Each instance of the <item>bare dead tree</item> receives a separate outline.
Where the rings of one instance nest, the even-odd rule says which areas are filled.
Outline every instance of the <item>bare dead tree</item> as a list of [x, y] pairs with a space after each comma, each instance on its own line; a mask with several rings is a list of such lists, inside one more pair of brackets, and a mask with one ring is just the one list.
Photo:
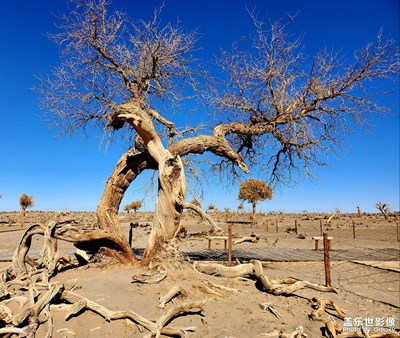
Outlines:
[[177, 234], [185, 200], [186, 186], [182, 158], [195, 154], [213, 153], [221, 158], [218, 168], [223, 171], [229, 166], [229, 173], [238, 168], [247, 173], [256, 165], [267, 164], [260, 168], [276, 182], [294, 178], [294, 174], [311, 174], [311, 164], [323, 165], [323, 155], [336, 150], [347, 127], [363, 122], [365, 114], [387, 110], [372, 95], [370, 84], [373, 80], [390, 79], [399, 74], [399, 61], [398, 50], [394, 41], [384, 41], [382, 34], [373, 42], [355, 53], [353, 62], [345, 64], [339, 56], [324, 50], [315, 56], [310, 67], [301, 51], [301, 39], [294, 40], [285, 33], [285, 26], [275, 22], [269, 30], [252, 14], [256, 32], [251, 49], [240, 50], [237, 46], [230, 52], [224, 52], [218, 63], [223, 73], [215, 77], [215, 81], [207, 81], [210, 89], [203, 95], [211, 110], [220, 119], [201, 134], [198, 129], [191, 127], [179, 127], [173, 120], [173, 107], [177, 107], [188, 87], [196, 88], [197, 71], [193, 54], [197, 40], [196, 32], [184, 32], [182, 28], [168, 23], [162, 27], [159, 20], [160, 10], [156, 10], [152, 19], [132, 22], [120, 11], [109, 13], [107, 0], [75, 0], [71, 13], [61, 18], [61, 33], [51, 36], [62, 48], [61, 65], [52, 69], [50, 76], [40, 77], [38, 89], [43, 107], [63, 133], [72, 133], [93, 124], [108, 133], [120, 130], [130, 139], [135, 141], [131, 149], [121, 157], [107, 183], [97, 210], [99, 226], [125, 243], [123, 261], [136, 262], [134, 256], [116, 216], [125, 191], [141, 172], [148, 169], [157, 170], [159, 180], [158, 195], [153, 226], [142, 263], [147, 265], [153, 256]]
[[390, 207], [388, 203], [378, 202], [377, 204], [376, 202], [376, 207], [379, 211], [383, 215], [385, 220], [388, 220], [389, 215]]

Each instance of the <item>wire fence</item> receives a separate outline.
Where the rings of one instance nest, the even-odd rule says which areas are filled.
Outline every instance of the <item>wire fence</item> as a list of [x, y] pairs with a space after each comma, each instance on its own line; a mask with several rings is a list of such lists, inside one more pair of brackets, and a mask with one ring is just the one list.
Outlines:
[[[396, 216], [385, 220], [382, 215], [375, 214], [360, 216], [349, 214], [336, 217], [329, 220], [329, 215], [320, 215], [310, 219], [305, 219], [304, 215], [276, 215], [258, 216], [256, 225], [251, 223], [249, 214], [241, 217], [216, 217], [219, 225], [224, 228], [228, 222], [234, 222], [233, 232], [235, 237], [246, 236], [251, 234], [259, 236], [260, 240], [257, 244], [245, 242], [233, 247], [245, 251], [254, 252], [255, 245], [267, 251], [274, 247], [280, 252], [291, 252], [295, 249], [299, 256], [294, 260], [267, 262], [267, 272], [278, 278], [292, 277], [324, 285], [326, 278], [326, 273], [322, 254], [320, 260], [302, 261], [302, 256], [307, 257], [310, 252], [315, 250], [315, 237], [321, 237], [324, 232], [332, 238], [329, 250], [331, 283], [334, 287], [363, 296], [367, 299], [388, 304], [400, 309], [400, 252], [399, 233], [400, 222]], [[321, 239], [320, 248], [321, 252], [323, 248]]]
[[[330, 246], [331, 274], [332, 286], [348, 289], [358, 293], [365, 293], [365, 288], [374, 291], [374, 298], [400, 307], [400, 293], [399, 238], [400, 224], [398, 215], [393, 215], [386, 219], [380, 214], [367, 214], [359, 216], [355, 214], [343, 214], [334, 216], [326, 214], [305, 215], [301, 214], [280, 214], [258, 215], [256, 224], [252, 224], [251, 214], [225, 213], [212, 213], [211, 215], [219, 226], [227, 233], [227, 224], [233, 221], [233, 233], [236, 239], [241, 237], [254, 235], [259, 238], [258, 243], [244, 242], [233, 248], [251, 252], [256, 246], [260, 250], [274, 248], [281, 253], [296, 249], [299, 256], [293, 264], [288, 259], [284, 264], [284, 268], [279, 267], [279, 263], [270, 263], [275, 265], [273, 272], [282, 277], [292, 277], [320, 284], [325, 284], [324, 262], [321, 254], [321, 259], [313, 261], [302, 260], [301, 255], [315, 250], [313, 237], [318, 237], [325, 233], [332, 238]], [[135, 247], [145, 244], [152, 220], [152, 213], [141, 213], [137, 215], [121, 213], [121, 222], [129, 229], [127, 225], [133, 220], [138, 220], [150, 224], [145, 230], [134, 230], [133, 241]], [[200, 222], [197, 215], [185, 214], [183, 225], [187, 228], [189, 242], [194, 240], [189, 235], [195, 233], [206, 233], [212, 228], [204, 221]], [[53, 217], [55, 213], [43, 212], [28, 212], [26, 216], [27, 225], [39, 222], [45, 222]], [[20, 216], [18, 212], [0, 214], [1, 230], [9, 229], [11, 225], [16, 225]], [[85, 222], [95, 222], [95, 213], [71, 213], [71, 217], [79, 217]], [[199, 237], [198, 244], [187, 246], [188, 250], [207, 249], [207, 242]], [[213, 249], [223, 249], [224, 242], [213, 243]], [[141, 242], [138, 246], [138, 231], [143, 231]], [[378, 263], [368, 262], [369, 257], [377, 257]], [[320, 250], [323, 248], [320, 241]], [[351, 256], [351, 259], [342, 258]], [[233, 256], [234, 262], [237, 257]]]

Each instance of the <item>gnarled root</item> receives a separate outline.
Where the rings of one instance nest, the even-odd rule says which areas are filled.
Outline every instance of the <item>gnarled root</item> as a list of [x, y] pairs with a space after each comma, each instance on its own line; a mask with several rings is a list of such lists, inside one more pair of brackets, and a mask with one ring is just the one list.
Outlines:
[[293, 332], [288, 332], [278, 331], [276, 330], [270, 333], [263, 334], [263, 336], [267, 337], [276, 338], [300, 338], [307, 337], [307, 334], [304, 333], [304, 329], [303, 326], [300, 325], [300, 326], [296, 328]]
[[[27, 263], [30, 265], [36, 265], [36, 269], [45, 268], [50, 272], [50, 276], [55, 273], [57, 266], [60, 261], [68, 262], [71, 259], [66, 255], [57, 252], [56, 247], [56, 240], [58, 239], [73, 243], [80, 249], [96, 251], [101, 247], [104, 247], [117, 250], [124, 247], [120, 239], [115, 236], [109, 234], [102, 230], [85, 229], [79, 228], [69, 221], [65, 223], [57, 222], [50, 222], [46, 227], [40, 224], [36, 224], [27, 229], [22, 238], [12, 257], [12, 266], [3, 273], [3, 280], [7, 280], [12, 279], [21, 274], [26, 274], [28, 270]], [[38, 259], [36, 262], [26, 256], [30, 249], [33, 235], [40, 235], [44, 237], [44, 243]], [[120, 262], [126, 263], [136, 263], [122, 253], [118, 258]]]
[[174, 318], [181, 315], [202, 313], [205, 302], [197, 302], [181, 304], [172, 308], [166, 312], [155, 322], [149, 320], [132, 311], [112, 311], [101, 305], [90, 300], [71, 291], [64, 291], [61, 296], [61, 299], [70, 303], [75, 304], [81, 309], [86, 309], [96, 313], [104, 318], [108, 321], [122, 319], [127, 319], [145, 328], [152, 333], [147, 337], [158, 337], [162, 334], [181, 337], [186, 337], [188, 331], [194, 331], [195, 327], [185, 328], [179, 328], [170, 326], [166, 327], [167, 324]]
[[261, 262], [257, 260], [254, 260], [246, 264], [240, 264], [233, 267], [227, 267], [220, 264], [210, 263], [199, 263], [195, 262], [193, 266], [195, 270], [207, 274], [222, 277], [232, 278], [248, 276], [251, 277], [255, 277], [261, 284], [265, 291], [276, 295], [285, 294], [292, 294], [297, 291], [304, 288], [309, 288], [323, 292], [337, 292], [333, 287], [327, 287], [312, 283], [308, 281], [296, 281], [292, 279], [274, 280], [265, 275], [263, 269]]
[[154, 284], [158, 283], [167, 277], [168, 272], [167, 268], [161, 265], [159, 265], [155, 269], [141, 273], [136, 274], [132, 277], [132, 281], [133, 283]]
[[160, 297], [160, 303], [159, 307], [162, 309], [164, 309], [167, 303], [175, 298], [175, 297], [180, 296], [185, 299], [188, 295], [186, 291], [181, 287], [177, 286], [175, 286], [165, 295]]
[[320, 299], [313, 298], [313, 307], [314, 309], [309, 317], [313, 320], [324, 321], [323, 317], [322, 317], [325, 313], [326, 312], [326, 308], [332, 309], [336, 311], [338, 316], [342, 319], [344, 319], [346, 310], [342, 309], [336, 304], [333, 301], [326, 298], [318, 298]]

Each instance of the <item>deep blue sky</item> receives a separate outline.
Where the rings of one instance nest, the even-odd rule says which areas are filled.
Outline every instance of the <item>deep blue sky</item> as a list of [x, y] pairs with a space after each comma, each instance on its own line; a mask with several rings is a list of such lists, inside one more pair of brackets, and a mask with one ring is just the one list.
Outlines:
[[[66, 11], [65, 2], [60, 0], [14, 0], [0, 2], [0, 112], [1, 116], [0, 133], [0, 211], [17, 210], [19, 197], [22, 193], [33, 194], [37, 210], [61, 210], [66, 206], [71, 210], [94, 210], [101, 195], [104, 184], [123, 150], [123, 145], [99, 146], [99, 141], [95, 139], [85, 140], [80, 134], [70, 138], [56, 139], [54, 130], [50, 130], [42, 121], [37, 96], [31, 89], [36, 83], [34, 74], [47, 74], [50, 66], [58, 64], [58, 48], [43, 35], [48, 32], [56, 32], [54, 14]], [[228, 48], [243, 35], [248, 34], [251, 24], [245, 9], [256, 7], [262, 16], [274, 20], [299, 12], [291, 29], [304, 34], [305, 51], [311, 55], [320, 48], [326, 47], [335, 49], [350, 58], [353, 50], [374, 39], [381, 27], [385, 35], [399, 41], [399, 0], [338, 0], [330, 2], [311, 0], [288, 0], [284, 1], [266, 0], [212, 0], [180, 1], [166, 0], [163, 15], [164, 21], [180, 19], [183, 25], [189, 29], [198, 27], [202, 37], [199, 43], [204, 55], [212, 55], [221, 47]], [[273, 200], [260, 204], [259, 210], [281, 210], [289, 212], [300, 212], [304, 210], [329, 212], [337, 207], [344, 211], [355, 211], [358, 204], [363, 211], [375, 211], [374, 204], [379, 201], [389, 202], [393, 210], [399, 210], [399, 88], [398, 81], [392, 88], [396, 92], [381, 101], [393, 108], [392, 115], [373, 117], [370, 131], [356, 130], [347, 138], [348, 151], [331, 158], [331, 167], [315, 169], [318, 179], [311, 181], [305, 180], [294, 187], [283, 187], [276, 192]], [[214, 203], [220, 208], [229, 207], [234, 210], [239, 203], [236, 199], [238, 187], [234, 186], [228, 192], [214, 184], [205, 187], [206, 192], [203, 205]], [[115, 5], [126, 10], [133, 18], [148, 17], [161, 1], [131, 1], [114, 0]], [[138, 185], [129, 190], [123, 204], [129, 201], [143, 199], [143, 192]], [[146, 210], [154, 210], [154, 201], [149, 193], [145, 203]]]

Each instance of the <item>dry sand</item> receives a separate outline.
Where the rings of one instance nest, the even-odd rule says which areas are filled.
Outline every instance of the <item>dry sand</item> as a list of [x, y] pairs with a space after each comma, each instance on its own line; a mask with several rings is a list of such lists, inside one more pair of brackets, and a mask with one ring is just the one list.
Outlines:
[[[131, 310], [151, 320], [156, 320], [175, 304], [168, 303], [164, 311], [158, 307], [160, 295], [164, 295], [174, 286], [181, 286], [188, 294], [187, 299], [177, 299], [176, 303], [206, 300], [203, 313], [179, 317], [172, 321], [173, 326], [195, 326], [197, 330], [188, 336], [193, 337], [262, 337], [275, 330], [292, 331], [301, 324], [309, 337], [321, 337], [323, 333], [321, 322], [309, 320], [312, 297], [327, 297], [348, 311], [345, 315], [353, 320], [372, 318], [371, 332], [382, 328], [376, 324], [377, 318], [389, 319], [389, 327], [386, 322], [383, 328], [399, 330], [400, 302], [400, 287], [399, 260], [397, 255], [391, 262], [368, 262], [361, 258], [356, 261], [331, 261], [332, 285], [338, 289], [338, 294], [320, 292], [307, 289], [299, 291], [291, 296], [276, 296], [260, 291], [252, 280], [219, 278], [203, 275], [193, 270], [191, 262], [184, 262], [170, 268], [167, 278], [155, 285], [132, 284], [132, 275], [137, 273], [137, 269], [114, 266], [106, 268], [86, 266], [62, 272], [54, 280], [79, 280], [76, 292], [112, 310]], [[235, 225], [233, 231], [236, 237], [247, 236], [254, 232], [261, 237], [259, 243], [243, 243], [236, 246], [243, 249], [266, 248], [314, 250], [314, 242], [311, 237], [320, 234], [319, 219], [325, 215], [314, 215], [314, 221], [305, 220], [303, 215], [268, 215], [259, 219], [259, 228], [252, 228], [248, 225]], [[339, 219], [335, 219], [329, 227], [322, 227], [332, 238], [332, 252], [351, 250], [355, 248], [378, 251], [385, 248], [399, 249], [397, 238], [397, 224], [395, 220], [385, 221], [378, 215], [364, 215], [361, 219], [351, 215], [341, 215]], [[144, 337], [146, 333], [138, 330], [137, 326], [125, 320], [108, 322], [96, 314], [88, 311], [65, 321], [65, 311], [54, 311], [54, 337], [86, 337]], [[324, 284], [324, 265], [322, 261], [300, 262], [264, 262], [265, 274], [275, 278], [291, 277]], [[194, 234], [209, 231], [209, 225], [194, 218], [187, 217], [183, 224], [190, 236], [179, 240], [181, 250], [207, 249], [207, 240]], [[23, 232], [15, 230], [19, 227], [3, 224], [0, 229], [0, 258], [6, 261], [16, 246]], [[135, 228], [133, 242], [135, 247], [143, 247], [149, 232], [149, 227]], [[220, 290], [220, 296], [207, 294], [202, 287], [210, 282], [238, 291]], [[269, 302], [282, 315], [281, 319], [262, 309], [259, 304]], [[232, 219], [238, 216], [214, 215], [220, 226], [226, 230], [226, 218]], [[121, 219], [127, 231], [133, 216], [122, 214]], [[299, 226], [298, 234], [286, 232], [288, 227], [294, 227], [295, 218]], [[140, 225], [150, 221], [149, 215], [139, 214]], [[59, 243], [59, 250], [72, 251], [71, 245]], [[48, 326], [43, 325], [37, 337], [44, 337]], [[0, 221], [17, 215], [6, 213], [0, 215]], [[356, 221], [356, 239], [353, 239], [352, 219]], [[212, 248], [223, 249], [223, 242], [214, 242]], [[35, 240], [36, 249], [40, 247], [41, 238]], [[89, 219], [94, 215], [84, 214], [79, 216]], [[395, 328], [390, 323], [390, 318], [395, 318]], [[303, 240], [298, 238], [300, 233], [306, 236]], [[278, 232], [276, 232], [276, 220], [278, 220]], [[30, 216], [38, 219], [45, 216]], [[343, 324], [342, 319], [333, 318]], [[3, 261], [2, 266], [10, 264]], [[352, 329], [360, 328], [353, 325]]]

